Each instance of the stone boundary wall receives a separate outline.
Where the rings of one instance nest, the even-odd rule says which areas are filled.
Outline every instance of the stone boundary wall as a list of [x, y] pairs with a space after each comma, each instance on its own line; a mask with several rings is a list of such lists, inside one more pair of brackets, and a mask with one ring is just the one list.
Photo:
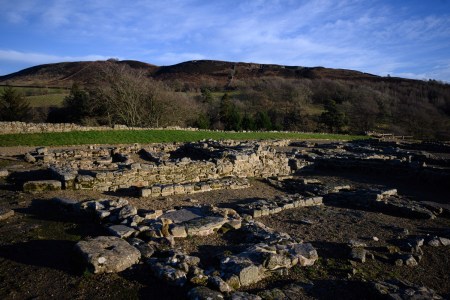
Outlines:
[[0, 122], [0, 134], [8, 134], [31, 133], [42, 133], [61, 132], [84, 131], [99, 131], [122, 130], [165, 130], [169, 129], [174, 130], [182, 130], [197, 131], [197, 128], [183, 128], [176, 126], [161, 128], [149, 128], [133, 127], [129, 127], [125, 125], [114, 125], [113, 127], [107, 126], [82, 126], [77, 124], [71, 123], [37, 123], [15, 122]]
[[[0, 122], [0, 135], [5, 134], [35, 133], [67, 132], [78, 131], [100, 131], [123, 130], [181, 130], [186, 131], [227, 132], [227, 131], [222, 130], [202, 129], [190, 127], [169, 126], [163, 127], [130, 127], [118, 124], [111, 126], [84, 126], [73, 123], [31, 123], [15, 121], [11, 122]], [[291, 133], [310, 133], [312, 132], [292, 131], [282, 131], [272, 130], [266, 132]], [[328, 133], [316, 133], [325, 135]], [[262, 131], [253, 131], [257, 133]], [[241, 131], [244, 132], [251, 132], [249, 131]]]

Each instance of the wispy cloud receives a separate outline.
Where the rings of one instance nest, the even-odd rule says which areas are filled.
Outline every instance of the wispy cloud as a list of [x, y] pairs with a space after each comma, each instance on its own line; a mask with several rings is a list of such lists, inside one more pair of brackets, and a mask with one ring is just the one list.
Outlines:
[[0, 0], [0, 30], [13, 30], [15, 34], [22, 34], [19, 40], [12, 34], [3, 36], [5, 48], [0, 52], [0, 59], [19, 60], [31, 63], [52, 62], [60, 58], [66, 60], [91, 57], [89, 53], [97, 53], [102, 58], [111, 56], [145, 60], [151, 63], [162, 64], [177, 63], [184, 60], [204, 58], [313, 66], [320, 65], [328, 67], [351, 68], [378, 74], [436, 74], [450, 80], [450, 75], [444, 71], [433, 71], [433, 66], [439, 65], [439, 61], [449, 59], [450, 47], [450, 11], [442, 1], [425, 6], [418, 1], [400, 3], [384, 0], [318, 0], [314, 1], [292, 0], [220, 0], [214, 1], [192, 0], [138, 1], [102, 0], [81, 1], [69, 0]]
[[59, 62], [72, 61], [84, 61], [101, 60], [105, 60], [111, 57], [99, 55], [75, 56], [63, 56], [53, 55], [38, 53], [30, 53], [22, 52], [11, 50], [0, 50], [0, 62], [5, 62], [9, 63], [13, 62], [35, 64], [39, 64]]

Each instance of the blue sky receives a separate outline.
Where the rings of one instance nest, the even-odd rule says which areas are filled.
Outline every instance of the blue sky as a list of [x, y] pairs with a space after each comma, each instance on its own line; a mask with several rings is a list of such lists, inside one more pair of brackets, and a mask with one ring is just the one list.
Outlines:
[[111, 0], [0, 0], [0, 74], [6, 74], [39, 64], [65, 61], [98, 60], [112, 58], [140, 60], [158, 65], [168, 65], [194, 59], [215, 59], [220, 60], [353, 69], [380, 75], [386, 75], [425, 79], [431, 78], [450, 82], [450, 0], [320, 0], [314, 1], [292, 0], [149, 0], [145, 1]]

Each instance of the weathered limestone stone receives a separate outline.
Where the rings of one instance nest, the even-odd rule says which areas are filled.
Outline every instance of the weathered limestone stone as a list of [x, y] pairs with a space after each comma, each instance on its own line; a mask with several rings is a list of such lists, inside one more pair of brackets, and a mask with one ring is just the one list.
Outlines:
[[318, 255], [316, 249], [309, 243], [305, 243], [303, 244], [297, 244], [293, 245], [293, 249], [291, 250], [295, 256], [297, 256], [299, 260], [298, 263], [302, 266], [312, 266], [318, 258]]
[[14, 216], [14, 211], [10, 209], [0, 207], [0, 221], [3, 221], [13, 216]]
[[32, 155], [30, 153], [26, 153], [24, 156], [24, 160], [29, 163], [33, 163], [36, 162], [36, 158]]
[[241, 286], [241, 284], [238, 276], [234, 274], [229, 273], [225, 273], [222, 277], [222, 278], [232, 289], [236, 290], [240, 288]]
[[48, 153], [48, 148], [44, 147], [37, 147], [39, 148], [35, 148], [37, 149], [35, 150], [38, 155], [44, 155]]
[[165, 280], [170, 284], [181, 287], [185, 285], [187, 281], [186, 273], [169, 265], [164, 264], [160, 262], [156, 259], [151, 258], [147, 262], [155, 275], [157, 277], [163, 280]]
[[412, 267], [418, 266], [418, 262], [417, 261], [414, 257], [415, 256], [409, 256], [405, 261], [405, 265]]
[[262, 291], [263, 292], [258, 293], [258, 297], [259, 295], [263, 300], [282, 299], [286, 299], [286, 296], [283, 291], [277, 288], [274, 288], [274, 289]]
[[262, 279], [261, 268], [257, 266], [249, 259], [245, 257], [234, 256], [230, 256], [222, 260], [221, 264], [221, 268], [224, 272], [232, 274], [238, 276], [239, 280], [241, 286], [246, 286], [257, 282]]
[[213, 288], [223, 293], [229, 293], [233, 291], [233, 288], [219, 276], [213, 276], [209, 277], [209, 283], [211, 286]]
[[140, 196], [143, 197], [150, 197], [152, 194], [152, 189], [150, 188], [142, 188], [140, 191]]
[[381, 281], [373, 282], [372, 285], [374, 291], [379, 294], [380, 297], [392, 299], [444, 299], [433, 290], [423, 286], [416, 285], [405, 280], [400, 281], [398, 280], [390, 280], [388, 281]]
[[356, 261], [364, 263], [366, 260], [367, 250], [361, 247], [354, 247], [356, 248], [352, 248], [350, 255], [351, 259]]
[[230, 300], [261, 300], [263, 299], [259, 296], [245, 292], [234, 292], [231, 296]]
[[134, 247], [125, 241], [119, 238], [110, 236], [101, 236], [88, 240], [79, 242], [75, 245], [75, 249], [81, 254], [90, 269], [95, 273], [107, 273], [120, 272], [130, 267], [138, 262], [141, 256], [140, 252]]
[[5, 177], [7, 177], [9, 174], [8, 170], [4, 169], [0, 169], [0, 178]]
[[428, 240], [428, 245], [433, 247], [437, 247], [441, 246], [441, 243], [439, 239], [438, 238], [435, 238], [431, 239], [429, 242]]
[[177, 238], [184, 238], [188, 236], [186, 229], [187, 228], [183, 225], [173, 224], [172, 223], [169, 227], [170, 234], [174, 237]]
[[118, 218], [119, 220], [123, 220], [129, 217], [135, 216], [137, 213], [137, 208], [131, 205], [126, 205], [122, 207], [121, 207], [119, 211], [118, 212]]
[[224, 296], [219, 292], [210, 289], [206, 287], [200, 286], [201, 287], [196, 287], [190, 290], [187, 295], [189, 300], [223, 300]]
[[191, 220], [185, 223], [187, 230], [188, 235], [195, 236], [204, 236], [209, 235], [213, 233], [224, 225], [227, 221], [222, 217], [207, 216], [207, 217], [200, 218]]
[[108, 228], [109, 232], [114, 235], [120, 238], [126, 238], [132, 236], [136, 231], [136, 230], [130, 227], [123, 225], [113, 225], [109, 227]]
[[145, 219], [149, 220], [153, 220], [158, 218], [159, 217], [163, 214], [163, 211], [161, 210], [140, 210], [139, 209], [138, 214]]
[[447, 238], [439, 237], [439, 240], [443, 246], [450, 246], [450, 239]]
[[23, 189], [26, 192], [34, 193], [38, 192], [49, 191], [61, 190], [62, 186], [61, 182], [56, 180], [41, 180], [37, 181], [29, 181], [24, 184]]
[[155, 247], [137, 238], [130, 238], [128, 241], [131, 245], [137, 248], [140, 252], [142, 257], [146, 259], [150, 258], [154, 253], [155, 251]]
[[201, 208], [193, 207], [188, 207], [190, 208], [185, 208], [177, 210], [167, 212], [162, 215], [161, 214], [161, 218], [168, 219], [172, 220], [173, 223], [180, 223], [203, 217], [204, 213], [202, 212]]
[[286, 255], [286, 254], [282, 253], [278, 254], [279, 253], [269, 253], [267, 256], [266, 260], [264, 262], [264, 267], [270, 270], [274, 270], [280, 268], [289, 268], [292, 266], [291, 263], [291, 258]]
[[92, 189], [94, 184], [95, 178], [89, 175], [77, 175], [75, 181], [76, 181], [76, 185], [75, 188], [78, 189]]

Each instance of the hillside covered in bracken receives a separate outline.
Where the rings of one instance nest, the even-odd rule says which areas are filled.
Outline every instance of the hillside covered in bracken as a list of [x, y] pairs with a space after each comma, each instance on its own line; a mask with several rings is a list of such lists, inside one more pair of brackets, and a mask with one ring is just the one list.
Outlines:
[[[37, 66], [0, 77], [0, 84], [12, 86], [19, 90], [25, 87], [67, 89], [67, 95], [60, 106], [49, 104], [31, 108], [31, 112], [21, 120], [45, 122], [72, 122], [89, 125], [103, 125], [124, 124], [130, 126], [192, 126], [203, 128], [233, 130], [282, 130], [324, 132], [359, 133], [372, 131], [412, 136], [425, 139], [450, 139], [450, 85], [433, 80], [424, 81], [392, 77], [383, 77], [356, 71], [318, 67], [305, 67], [229, 62], [206, 60], [190, 61], [170, 66], [157, 66], [137, 61], [111, 59], [107, 61], [57, 63]], [[12, 120], [11, 114], [3, 114], [2, 120]]]

